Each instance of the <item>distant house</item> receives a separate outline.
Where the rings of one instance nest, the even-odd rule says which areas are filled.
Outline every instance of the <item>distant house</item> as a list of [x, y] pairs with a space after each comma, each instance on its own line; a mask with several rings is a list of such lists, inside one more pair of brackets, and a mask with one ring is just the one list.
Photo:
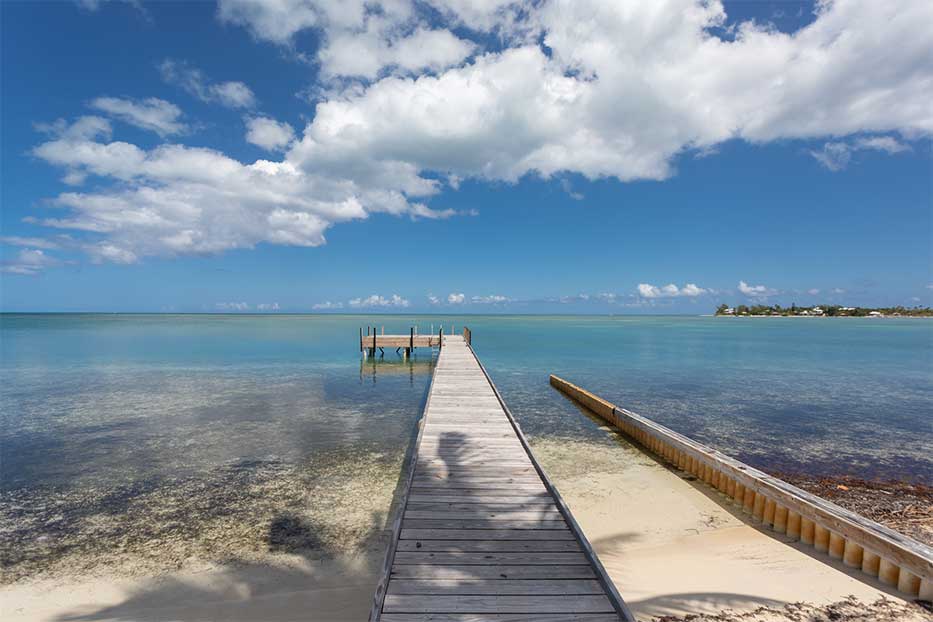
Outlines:
[[816, 307], [811, 310], [812, 315], [823, 315], [824, 311], [819, 307]]
[[810, 314], [810, 312], [809, 311], [804, 309], [805, 310], [800, 310], [798, 313], [798, 315], [805, 316], [809, 316]]
[[734, 315], [735, 313], [735, 309], [733, 308], [726, 308], [723, 312], [724, 314], [729, 315]]
[[868, 313], [870, 317], [882, 317], [884, 316], [883, 313], [882, 313], [878, 311], [872, 311]]

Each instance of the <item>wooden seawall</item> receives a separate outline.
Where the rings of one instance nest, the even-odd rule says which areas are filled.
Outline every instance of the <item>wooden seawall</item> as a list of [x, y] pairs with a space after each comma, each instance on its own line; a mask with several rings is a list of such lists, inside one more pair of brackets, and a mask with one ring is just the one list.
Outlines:
[[550, 375], [551, 385], [616, 427], [629, 437], [674, 466], [693, 475], [734, 501], [757, 523], [761, 523], [776, 532], [809, 545], [832, 558], [841, 559], [845, 565], [856, 568], [905, 594], [927, 600], [933, 599], [933, 549], [886, 527], [802, 490], [639, 415], [615, 405], [559, 377]]
[[383, 578], [377, 590], [370, 620], [386, 622], [442, 621], [451, 622], [498, 621], [604, 622], [633, 619], [567, 508], [535, 460], [520, 429], [468, 343], [461, 336], [444, 336], [410, 467], [409, 478], [394, 529]]

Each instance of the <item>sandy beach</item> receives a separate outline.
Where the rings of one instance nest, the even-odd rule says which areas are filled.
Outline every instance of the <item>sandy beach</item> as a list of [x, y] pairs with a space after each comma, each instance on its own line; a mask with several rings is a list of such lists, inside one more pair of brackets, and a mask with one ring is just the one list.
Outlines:
[[[860, 619], [843, 614], [847, 606], [855, 616], [875, 610], [878, 619], [927, 620], [930, 614], [900, 598], [896, 591], [849, 569], [842, 564], [747, 523], [740, 511], [723, 502], [724, 497], [664, 466], [607, 430], [607, 443], [601, 445], [546, 441], [534, 442], [535, 453], [548, 470], [626, 602], [640, 620], [675, 619], [681, 616], [702, 615], [711, 620], [816, 620], [831, 608], [839, 620]], [[792, 607], [799, 602], [812, 607], [812, 617], [804, 617]], [[831, 606], [852, 597], [860, 604], [852, 610], [851, 602]], [[895, 617], [883, 618], [890, 611]]]
[[[754, 527], [713, 492], [662, 465], [607, 429], [604, 442], [540, 439], [533, 442], [534, 451], [562, 493], [624, 599], [640, 620], [676, 620], [683, 616], [703, 616], [696, 620], [745, 620], [763, 622], [790, 620], [930, 620], [929, 613], [902, 600], [895, 591], [808, 550]], [[181, 569], [152, 575], [126, 576], [100, 569], [92, 575], [64, 575], [19, 581], [0, 589], [1, 618], [21, 622], [105, 621], [307, 620], [340, 622], [367, 618], [383, 558], [383, 533], [355, 552], [320, 557], [273, 552], [250, 563], [188, 565]]]
[[344, 622], [367, 619], [381, 561], [381, 554], [374, 554], [317, 561], [284, 558], [272, 563], [243, 566], [208, 565], [153, 577], [123, 578], [104, 575], [88, 580], [75, 577], [67, 580], [51, 579], [20, 583], [0, 589], [0, 617], [5, 620], [38, 622], [95, 621], [205, 621], [209, 620], [285, 622], [303, 620]]

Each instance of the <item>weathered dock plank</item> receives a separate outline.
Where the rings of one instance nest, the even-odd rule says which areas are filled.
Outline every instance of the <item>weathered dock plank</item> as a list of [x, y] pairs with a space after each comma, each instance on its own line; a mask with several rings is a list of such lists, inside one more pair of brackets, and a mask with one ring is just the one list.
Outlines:
[[606, 622], [632, 619], [560, 497], [537, 464], [520, 430], [470, 346], [460, 336], [444, 336], [410, 468], [410, 474], [387, 561], [387, 572], [377, 592], [371, 620], [385, 622], [500, 620], [504, 622], [543, 620], [574, 622]]

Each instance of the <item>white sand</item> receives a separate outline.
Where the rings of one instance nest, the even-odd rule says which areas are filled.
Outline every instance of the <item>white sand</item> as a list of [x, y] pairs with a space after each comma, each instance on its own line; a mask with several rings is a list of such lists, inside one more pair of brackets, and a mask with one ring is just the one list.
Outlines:
[[261, 565], [231, 568], [219, 566], [168, 574], [158, 578], [96, 579], [71, 581], [49, 580], [21, 583], [0, 589], [0, 618], [6, 622], [111, 620], [130, 621], [262, 621], [277, 622], [292, 621], [315, 622], [360, 621], [368, 618], [381, 561], [372, 556], [321, 562], [294, 559], [291, 565]]
[[[731, 609], [738, 612], [802, 601], [823, 605], [854, 595], [864, 602], [872, 602], [883, 596], [897, 598], [896, 592], [804, 546], [789, 543], [772, 532], [761, 530], [744, 522], [749, 519], [726, 501], [726, 497], [696, 482], [689, 482], [629, 445], [611, 446], [596, 451], [545, 442], [535, 447], [545, 463], [555, 464], [553, 479], [629, 607], [642, 620], [655, 616], [711, 613]], [[562, 453], [567, 452], [588, 463], [568, 470]]]

